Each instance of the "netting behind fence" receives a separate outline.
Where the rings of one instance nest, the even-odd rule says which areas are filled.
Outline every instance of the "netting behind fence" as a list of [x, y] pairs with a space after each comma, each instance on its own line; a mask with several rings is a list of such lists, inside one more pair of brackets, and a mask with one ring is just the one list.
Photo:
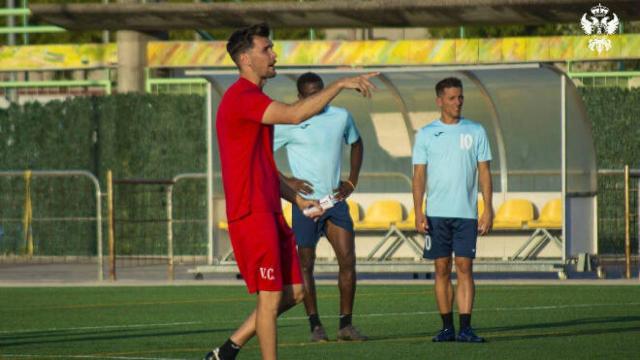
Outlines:
[[146, 183], [141, 181], [114, 180], [113, 194], [114, 200], [114, 222], [116, 255], [123, 265], [134, 265], [168, 262], [166, 195], [169, 182]]
[[170, 255], [178, 263], [196, 263], [205, 261], [207, 248], [207, 229], [206, 182], [202, 180], [198, 181], [182, 181], [176, 184], [171, 180], [114, 180], [114, 195], [115, 249], [118, 266], [134, 266], [160, 264], [168, 264]]
[[207, 237], [208, 233], [207, 228], [207, 195], [206, 179], [200, 178], [196, 179], [192, 178], [185, 178], [176, 182], [174, 186], [172, 199], [173, 235], [174, 256], [180, 261], [191, 261], [202, 263], [206, 262], [207, 248], [208, 244]]
[[95, 186], [89, 178], [82, 176], [55, 177], [22, 175], [9, 175], [0, 173], [0, 256], [0, 261], [24, 260], [44, 262], [77, 261], [83, 258], [94, 258], [97, 254], [97, 223]]
[[[621, 174], [614, 174], [610, 175], [599, 175], [598, 180], [598, 250], [599, 254], [616, 254], [620, 255], [624, 254], [625, 244], [625, 217], [624, 176]], [[630, 233], [632, 254], [638, 254], [638, 177], [631, 177], [629, 185], [630, 187]]]

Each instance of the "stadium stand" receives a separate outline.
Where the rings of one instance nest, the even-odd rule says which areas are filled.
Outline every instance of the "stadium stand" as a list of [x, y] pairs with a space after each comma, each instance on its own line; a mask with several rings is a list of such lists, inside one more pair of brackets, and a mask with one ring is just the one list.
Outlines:
[[[354, 229], [361, 239], [375, 240], [362, 256], [367, 260], [392, 260], [402, 246], [406, 244], [416, 259], [421, 258], [423, 249], [421, 237], [415, 229], [415, 215], [411, 206], [394, 199], [381, 199], [371, 202], [366, 208], [365, 216], [361, 217], [361, 206], [359, 202], [351, 198], [347, 200], [354, 225]], [[552, 242], [561, 247], [561, 241], [557, 234], [562, 228], [562, 204], [559, 198], [550, 199], [544, 204], [538, 218], [535, 218], [536, 206], [530, 199], [519, 198], [508, 200], [501, 204], [495, 217], [493, 238], [488, 240], [492, 242], [500, 237], [506, 240], [512, 239], [513, 234], [522, 234], [535, 230], [529, 235], [524, 235], [522, 243], [512, 255], [506, 257], [514, 260], [529, 260], [540, 254], [548, 242]], [[283, 202], [283, 212], [288, 224], [292, 226], [292, 205], [288, 202]], [[485, 210], [484, 200], [479, 196], [477, 205], [479, 217]], [[228, 224], [225, 220], [218, 222], [218, 230], [228, 231]], [[223, 256], [222, 261], [233, 260], [231, 249]], [[510, 254], [514, 250], [507, 250]]]
[[292, 226], [292, 205], [290, 202], [286, 201], [285, 203], [284, 201], [282, 208], [283, 214], [287, 223], [291, 228]]
[[493, 227], [494, 230], [520, 230], [530, 221], [534, 219], [534, 206], [529, 200], [523, 199], [509, 199], [501, 205], [495, 217]]
[[368, 254], [367, 260], [373, 259], [379, 251], [386, 244], [388, 240], [392, 239], [391, 243], [386, 249], [378, 258], [378, 260], [387, 260], [396, 252], [403, 243], [407, 243], [418, 255], [422, 255], [421, 246], [412, 238], [407, 237], [403, 232], [399, 230], [397, 224], [403, 223], [403, 206], [398, 200], [378, 200], [370, 205], [367, 209], [365, 217], [363, 221], [355, 223], [354, 226], [357, 231], [386, 231], [385, 234]]
[[[561, 248], [562, 244], [560, 238], [551, 232], [561, 231], [563, 218], [562, 209], [562, 202], [559, 198], [548, 201], [543, 208], [538, 219], [529, 221], [527, 223], [528, 228], [535, 229], [526, 242], [516, 251], [512, 257], [513, 261], [517, 259], [522, 255], [522, 260], [527, 260], [533, 255], [537, 254], [548, 242], [552, 242]], [[525, 249], [529, 249], [524, 253]]]
[[226, 231], [228, 231], [228, 224], [226, 220], [222, 220], [218, 222], [218, 229]]
[[348, 199], [347, 202], [349, 209], [350, 214], [352, 219], [354, 223], [359, 222], [361, 218], [360, 215], [360, 206], [358, 202], [352, 199]]
[[543, 208], [538, 219], [528, 222], [529, 228], [535, 228], [560, 229], [562, 226], [562, 202], [559, 198], [548, 201]]
[[380, 200], [376, 201], [369, 206], [366, 211], [365, 216], [361, 221], [354, 222], [354, 226], [355, 230], [366, 231], [375, 231], [388, 230], [391, 225], [401, 222], [403, 219], [403, 211], [402, 204], [396, 200], [389, 199], [387, 200]]
[[[415, 213], [411, 207], [407, 212], [407, 216], [406, 219], [401, 222], [397, 223], [396, 226], [400, 231], [407, 232], [414, 232], [415, 230]], [[423, 204], [423, 212], [424, 210], [424, 202]]]

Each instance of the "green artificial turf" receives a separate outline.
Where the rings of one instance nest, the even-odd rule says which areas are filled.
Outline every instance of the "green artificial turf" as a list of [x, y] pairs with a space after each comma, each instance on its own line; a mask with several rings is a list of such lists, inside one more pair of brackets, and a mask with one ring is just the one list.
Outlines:
[[[368, 285], [358, 287], [353, 324], [371, 337], [370, 341], [359, 343], [330, 342], [319, 344], [308, 343], [309, 328], [301, 305], [282, 316], [279, 322], [279, 358], [284, 359], [578, 359], [637, 359], [640, 353], [640, 286], [528, 285], [478, 286], [473, 321], [476, 332], [488, 340], [486, 344], [432, 343], [430, 338], [441, 327], [431, 285]], [[0, 288], [0, 359], [198, 359], [213, 346], [222, 343], [254, 307], [255, 296], [247, 295], [243, 287], [229, 286], [108, 287]], [[319, 286], [318, 291], [321, 318], [331, 339], [335, 339], [338, 322], [338, 292], [336, 286]], [[242, 349], [239, 359], [260, 359], [260, 354], [255, 338]]]

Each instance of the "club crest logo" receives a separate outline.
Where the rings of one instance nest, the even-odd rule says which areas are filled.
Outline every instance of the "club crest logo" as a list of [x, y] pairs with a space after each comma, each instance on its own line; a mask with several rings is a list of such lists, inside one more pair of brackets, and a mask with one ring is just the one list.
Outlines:
[[596, 51], [599, 53], [610, 50], [612, 46], [611, 41], [607, 36], [615, 34], [619, 25], [619, 19], [616, 14], [612, 12], [612, 16], [609, 16], [609, 8], [600, 4], [591, 8], [590, 11], [592, 15], [588, 16], [585, 12], [580, 21], [583, 32], [591, 37], [589, 41], [589, 49], [592, 51]]

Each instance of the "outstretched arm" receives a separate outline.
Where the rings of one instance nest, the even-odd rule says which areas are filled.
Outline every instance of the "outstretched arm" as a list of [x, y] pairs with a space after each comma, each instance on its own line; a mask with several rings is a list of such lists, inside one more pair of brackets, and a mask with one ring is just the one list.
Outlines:
[[378, 75], [380, 73], [375, 72], [352, 77], [342, 78], [336, 81], [317, 93], [313, 95], [297, 101], [291, 105], [276, 101], [271, 102], [263, 114], [262, 123], [269, 124], [298, 124], [308, 119], [319, 112], [336, 96], [344, 89], [354, 89], [366, 97], [371, 97], [372, 90], [376, 88], [371, 82], [370, 78]]

